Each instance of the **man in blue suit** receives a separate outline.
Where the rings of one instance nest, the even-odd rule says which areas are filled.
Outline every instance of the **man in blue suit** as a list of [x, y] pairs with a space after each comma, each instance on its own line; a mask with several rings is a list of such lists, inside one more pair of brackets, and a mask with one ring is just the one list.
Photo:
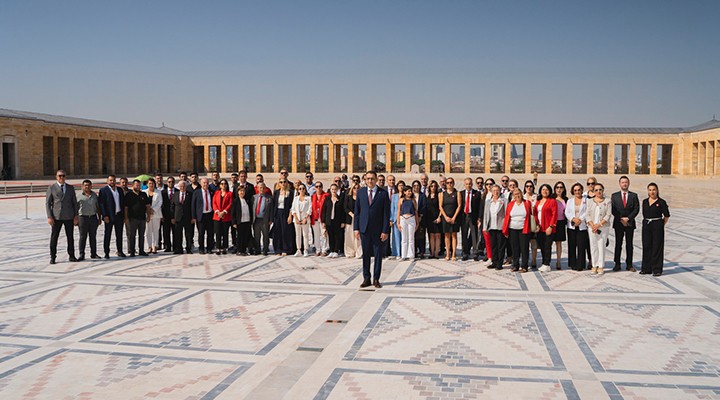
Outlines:
[[354, 231], [355, 237], [361, 239], [363, 254], [363, 274], [364, 280], [360, 287], [364, 288], [371, 285], [370, 260], [374, 256], [373, 286], [377, 289], [382, 287], [379, 281], [382, 267], [382, 258], [389, 234], [390, 228], [390, 198], [385, 190], [377, 186], [378, 177], [376, 171], [368, 171], [365, 175], [366, 187], [358, 189], [354, 212]]
[[127, 257], [123, 252], [122, 239], [122, 235], [124, 223], [124, 210], [125, 206], [124, 193], [121, 188], [116, 187], [116, 178], [113, 174], [107, 177], [107, 186], [100, 189], [98, 199], [102, 217], [105, 224], [104, 237], [104, 253], [105, 259], [109, 259], [111, 234], [115, 230], [117, 254], [121, 257]]

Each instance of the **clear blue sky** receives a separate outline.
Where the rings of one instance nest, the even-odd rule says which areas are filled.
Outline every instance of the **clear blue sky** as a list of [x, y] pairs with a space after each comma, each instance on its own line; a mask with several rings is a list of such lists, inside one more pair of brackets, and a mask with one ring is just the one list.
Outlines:
[[155, 126], [166, 125], [186, 130], [239, 129], [407, 127], [654, 126], [682, 127], [704, 122], [720, 111], [720, 34], [717, 29], [720, 1], [664, 1], [479, 1], [368, 0], [288, 1], [65, 1], [3, 0], [0, 6], [0, 107]]

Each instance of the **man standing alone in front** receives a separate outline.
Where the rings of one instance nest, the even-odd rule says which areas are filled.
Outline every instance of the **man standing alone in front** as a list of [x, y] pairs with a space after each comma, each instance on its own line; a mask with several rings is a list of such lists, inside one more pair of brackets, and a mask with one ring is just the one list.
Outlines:
[[378, 177], [376, 171], [368, 171], [365, 175], [366, 187], [358, 189], [354, 212], [354, 231], [355, 237], [361, 239], [363, 254], [363, 274], [364, 280], [360, 288], [371, 286], [370, 260], [374, 256], [373, 286], [377, 289], [382, 287], [379, 281], [382, 267], [382, 258], [385, 245], [389, 236], [390, 224], [390, 200], [386, 191], [377, 186]]
[[633, 265], [633, 241], [634, 231], [636, 227], [635, 219], [639, 213], [640, 205], [637, 194], [629, 191], [629, 177], [622, 175], [619, 180], [620, 191], [613, 193], [611, 197], [612, 213], [614, 218], [613, 227], [615, 232], [614, 271], [621, 271], [621, 256], [623, 241], [625, 238], [626, 264], [626, 270], [632, 272], [636, 271]]
[[76, 262], [77, 260], [74, 253], [74, 226], [78, 224], [78, 206], [75, 192], [73, 187], [65, 182], [66, 174], [64, 170], [60, 169], [56, 174], [57, 182], [51, 185], [48, 189], [46, 195], [46, 210], [48, 223], [51, 227], [50, 252], [51, 259], [50, 264], [56, 264], [57, 248], [57, 243], [59, 238], [60, 230], [64, 227], [67, 240], [67, 251], [69, 255], [69, 261]]

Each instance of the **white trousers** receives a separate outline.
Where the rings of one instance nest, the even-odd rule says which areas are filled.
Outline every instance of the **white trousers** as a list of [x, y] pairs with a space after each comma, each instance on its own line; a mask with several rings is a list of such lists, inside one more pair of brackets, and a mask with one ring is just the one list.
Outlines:
[[318, 219], [312, 226], [313, 238], [313, 242], [315, 246], [317, 252], [327, 252], [329, 249], [329, 245], [326, 234], [323, 234], [322, 229], [322, 224]]
[[[160, 232], [159, 231], [161, 223], [161, 218], [151, 218], [150, 222], [147, 223], [145, 234], [146, 234], [146, 243], [149, 248], [156, 247], [160, 238], [159, 236]], [[143, 248], [139, 250], [144, 251]]]
[[610, 228], [607, 226], [601, 228], [601, 234], [593, 233], [591, 229], [588, 229], [589, 241], [592, 264], [592, 267], [604, 267], [605, 259], [605, 246], [608, 235]]
[[303, 224], [295, 223], [295, 235], [296, 247], [298, 251], [302, 248], [303, 240], [305, 245], [304, 247], [305, 253], [309, 253], [309, 249], [313, 247], [313, 239], [311, 230], [311, 226], [309, 223]]
[[411, 257], [414, 258], [415, 254], [415, 239], [414, 241], [416, 222], [415, 217], [406, 218], [401, 216], [400, 218], [401, 236], [401, 258], [407, 258]]
[[362, 249], [361, 240], [355, 238], [354, 232], [353, 221], [349, 222], [351, 223], [346, 224], [345, 233], [344, 252], [347, 257], [357, 257], [362, 256]]

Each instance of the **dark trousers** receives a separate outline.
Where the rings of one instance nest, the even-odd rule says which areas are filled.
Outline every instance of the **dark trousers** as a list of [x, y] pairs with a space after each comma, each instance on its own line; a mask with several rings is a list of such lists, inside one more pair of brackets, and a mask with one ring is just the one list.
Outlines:
[[469, 218], [465, 218], [462, 223], [461, 228], [461, 234], [462, 240], [461, 244], [462, 248], [462, 255], [465, 256], [474, 257], [474, 255], [478, 253], [478, 249], [472, 247], [476, 246], [477, 240], [477, 236], [478, 232], [476, 223], [473, 223]]
[[182, 252], [183, 237], [185, 238], [186, 246], [186, 251], [191, 251], [193, 242], [193, 227], [190, 221], [176, 221], [175, 226], [174, 224], [175, 231], [173, 243], [175, 252]]
[[98, 223], [98, 220], [96, 216], [79, 216], [79, 256], [84, 258], [86, 243], [89, 235], [90, 247], [90, 252], [91, 256], [97, 256], [97, 244], [96, 239]]
[[540, 249], [542, 257], [542, 265], [550, 266], [551, 261], [552, 247], [554, 234], [548, 235], [542, 230], [536, 233], [536, 237], [537, 245], [538, 249]]
[[284, 253], [288, 254], [292, 253], [295, 246], [295, 239], [294, 224], [292, 223], [288, 224], [287, 220], [289, 215], [290, 215], [289, 210], [283, 209], [277, 209], [272, 229], [273, 247], [276, 254]]
[[492, 267], [495, 268], [502, 267], [504, 259], [505, 247], [505, 238], [501, 230], [491, 229], [493, 230], [489, 230], [492, 257]]
[[[232, 222], [226, 222], [215, 220], [213, 221], [215, 236], [215, 245], [217, 249], [222, 250], [228, 250], [228, 230]], [[210, 249], [207, 250], [210, 251]]]
[[164, 219], [161, 224], [162, 236], [163, 237], [164, 249], [172, 249], [174, 241], [174, 226], [170, 219]]
[[514, 269], [522, 268], [527, 270], [528, 268], [529, 248], [530, 234], [524, 234], [521, 229], [509, 229], [509, 243], [511, 244], [512, 252], [512, 265]]
[[201, 218], [196, 221], [197, 228], [199, 236], [199, 249], [202, 251], [211, 251], [214, 245], [213, 234], [213, 224], [212, 213], [204, 213]]
[[505, 257], [506, 259], [511, 258], [512, 258], [513, 254], [514, 254], [511, 241], [508, 240], [507, 242], [506, 240]]
[[64, 227], [65, 232], [67, 240], [67, 251], [70, 257], [74, 257], [74, 229], [73, 220], [72, 219], [68, 220], [55, 220], [54, 224], [51, 229], [50, 250], [51, 259], [55, 259], [57, 255], [57, 243], [59, 238], [60, 230]]
[[634, 228], [621, 226], [621, 227], [615, 229], [615, 243], [614, 260], [615, 266], [620, 266], [621, 260], [621, 254], [623, 243], [623, 237], [625, 240], [626, 262], [626, 267], [632, 266], [633, 260], [633, 246]]
[[251, 242], [252, 238], [252, 226], [251, 222], [246, 222], [237, 224], [236, 233], [237, 231], [237, 241], [236, 250], [237, 252], [246, 253], [248, 252], [248, 247], [254, 248], [254, 242]]
[[231, 235], [230, 233], [230, 235], [233, 247], [237, 247], [237, 230], [231, 223], [230, 228]]
[[642, 239], [643, 249], [641, 270], [646, 273], [663, 273], [664, 251], [664, 220], [657, 220], [655, 221], [643, 221], [642, 232]]
[[416, 256], [421, 257], [425, 255], [426, 249], [426, 229], [421, 221], [420, 227], [416, 230], [415, 235], [415, 252]]
[[338, 220], [334, 221], [330, 221], [330, 223], [326, 225], [327, 232], [329, 244], [329, 252], [333, 253], [337, 253], [343, 251], [343, 247], [341, 247], [344, 241], [344, 229], [340, 228], [341, 221]]
[[268, 252], [269, 244], [270, 240], [269, 233], [269, 223], [267, 219], [263, 218], [264, 219], [256, 219], [253, 223], [253, 232], [255, 248], [258, 253], [261, 251], [261, 234], [262, 236], [262, 252]]
[[365, 281], [370, 281], [371, 277], [370, 270], [370, 265], [371, 257], [374, 257], [374, 267], [372, 276], [374, 279], [379, 281], [382, 268], [382, 259], [385, 252], [388, 239], [383, 242], [380, 238], [380, 231], [376, 232], [366, 232], [365, 234], [361, 234], [361, 243], [363, 254], [363, 276]]
[[144, 247], [146, 224], [146, 219], [136, 219], [130, 218], [128, 226], [129, 226], [128, 237], [128, 249], [131, 255], [135, 255], [136, 251], [135, 245], [136, 235], [138, 236], [138, 248], [139, 252], [144, 252]]
[[586, 252], [589, 247], [589, 239], [587, 230], [581, 230], [578, 228], [567, 228], [568, 248], [568, 264], [571, 269], [578, 271], [586, 270]]
[[123, 249], [122, 242], [124, 223], [120, 215], [116, 215], [115, 220], [105, 224], [104, 227], [104, 236], [103, 249], [106, 256], [108, 256], [110, 252], [110, 243], [113, 230], [114, 230], [116, 239], [116, 248], [119, 253], [122, 253]]

